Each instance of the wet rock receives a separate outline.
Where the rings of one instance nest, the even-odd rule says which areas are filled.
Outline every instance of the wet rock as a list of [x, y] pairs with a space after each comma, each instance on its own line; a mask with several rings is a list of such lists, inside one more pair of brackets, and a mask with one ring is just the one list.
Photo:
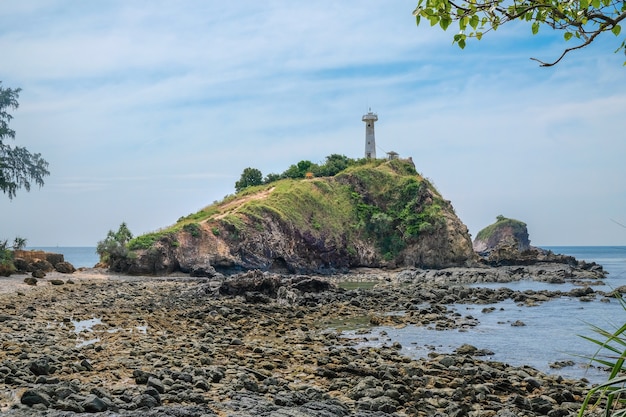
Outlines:
[[468, 344], [464, 344], [459, 347], [460, 348], [455, 349], [456, 354], [467, 354], [471, 355], [475, 354], [478, 350], [478, 348], [474, 346]]

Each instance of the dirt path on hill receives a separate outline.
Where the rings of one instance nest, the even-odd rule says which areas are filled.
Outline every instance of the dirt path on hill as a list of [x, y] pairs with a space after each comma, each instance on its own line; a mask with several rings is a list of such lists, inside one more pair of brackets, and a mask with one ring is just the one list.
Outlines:
[[258, 200], [262, 200], [266, 198], [274, 191], [275, 187], [272, 187], [268, 189], [255, 194], [245, 196], [237, 199], [225, 204], [220, 207], [221, 213], [215, 215], [204, 221], [205, 222], [209, 220], [217, 220], [223, 218], [227, 215], [233, 212], [243, 204], [250, 201]]

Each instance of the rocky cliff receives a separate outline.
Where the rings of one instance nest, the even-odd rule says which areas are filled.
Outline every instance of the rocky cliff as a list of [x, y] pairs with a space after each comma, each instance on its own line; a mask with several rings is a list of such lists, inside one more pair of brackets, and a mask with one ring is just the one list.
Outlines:
[[227, 274], [253, 269], [284, 273], [331, 273], [357, 267], [408, 267], [438, 268], [467, 265], [475, 259], [468, 230], [455, 214], [451, 203], [443, 198], [427, 180], [417, 173], [411, 160], [396, 160], [387, 162], [375, 161], [352, 166], [332, 177], [305, 179], [286, 179], [249, 189], [179, 220], [177, 224], [157, 233], [141, 236], [130, 242], [131, 256], [111, 263], [113, 269], [136, 274], [159, 274], [181, 271], [197, 276], [210, 276], [218, 272]]

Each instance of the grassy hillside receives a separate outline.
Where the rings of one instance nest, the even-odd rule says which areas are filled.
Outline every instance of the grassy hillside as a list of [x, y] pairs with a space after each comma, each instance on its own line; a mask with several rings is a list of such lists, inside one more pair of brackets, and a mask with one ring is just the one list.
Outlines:
[[246, 235], [262, 232], [268, 224], [268, 218], [304, 236], [347, 246], [348, 253], [352, 250], [349, 245], [354, 239], [374, 240], [382, 256], [390, 260], [409, 243], [423, 234], [431, 233], [445, 224], [442, 214], [443, 199], [430, 183], [417, 173], [412, 162], [408, 160], [374, 161], [350, 166], [333, 176], [308, 179], [283, 179], [267, 184], [247, 188], [233, 196], [180, 219], [176, 224], [158, 232], [137, 237], [130, 242], [129, 249], [146, 249], [166, 234], [176, 239], [176, 234], [182, 231], [199, 234], [204, 230], [226, 239], [243, 239]]

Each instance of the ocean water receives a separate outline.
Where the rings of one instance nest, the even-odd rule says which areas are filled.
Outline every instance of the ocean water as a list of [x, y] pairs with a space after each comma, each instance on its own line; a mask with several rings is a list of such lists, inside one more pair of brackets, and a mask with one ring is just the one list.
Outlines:
[[[626, 321], [626, 310], [614, 299], [601, 301], [599, 295], [596, 301], [583, 302], [576, 298], [562, 297], [531, 307], [516, 304], [511, 300], [489, 305], [474, 305], [458, 304], [450, 307], [463, 316], [471, 315], [479, 320], [480, 324], [466, 331], [452, 330], [436, 330], [431, 327], [408, 326], [401, 329], [383, 326], [372, 328], [369, 334], [361, 334], [363, 330], [343, 333], [348, 337], [365, 337], [369, 339], [364, 345], [377, 345], [398, 342], [402, 345], [402, 353], [415, 358], [424, 358], [431, 352], [450, 353], [464, 343], [492, 351], [493, 355], [487, 356], [482, 359], [504, 362], [516, 366], [529, 365], [544, 372], [570, 378], [585, 378], [592, 382], [602, 382], [608, 375], [605, 370], [592, 366], [587, 358], [597, 352], [597, 346], [580, 336], [600, 337], [592, 331], [592, 325], [608, 330], [616, 330]], [[608, 291], [626, 284], [626, 246], [613, 247], [546, 247], [554, 252], [574, 256], [578, 259], [601, 264], [609, 274], [603, 286], [593, 286], [594, 290]], [[527, 289], [540, 290], [544, 289], [567, 291], [570, 284], [550, 284], [529, 280], [511, 283], [475, 284], [494, 288], [507, 287], [522, 291]], [[572, 361], [573, 365], [554, 369], [554, 363]], [[518, 320], [523, 322], [526, 326], [511, 326]], [[482, 312], [489, 307], [494, 307], [493, 312]]]
[[69, 262], [76, 268], [84, 267], [91, 268], [95, 266], [99, 261], [99, 257], [96, 252], [96, 247], [64, 247], [56, 246], [54, 247], [27, 247], [26, 250], [42, 250], [49, 252], [63, 254], [65, 261]]

